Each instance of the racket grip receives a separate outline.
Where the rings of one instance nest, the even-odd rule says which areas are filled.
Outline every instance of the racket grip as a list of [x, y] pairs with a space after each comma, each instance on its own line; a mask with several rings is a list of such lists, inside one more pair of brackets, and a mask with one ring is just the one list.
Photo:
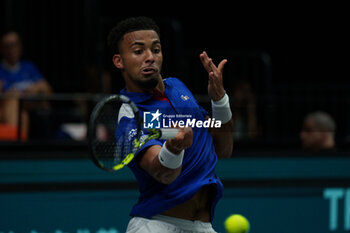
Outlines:
[[160, 139], [171, 139], [175, 138], [178, 132], [178, 129], [174, 128], [162, 128], [164, 129], [160, 129], [161, 133], [161, 135]]

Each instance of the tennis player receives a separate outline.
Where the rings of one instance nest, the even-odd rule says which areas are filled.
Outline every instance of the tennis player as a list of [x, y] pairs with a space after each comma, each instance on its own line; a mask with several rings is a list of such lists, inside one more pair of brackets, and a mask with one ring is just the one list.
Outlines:
[[[233, 122], [228, 97], [223, 86], [222, 75], [224, 66], [228, 60], [222, 60], [217, 67], [204, 51], [200, 56], [200, 59], [209, 76], [208, 87], [208, 94], [212, 101], [212, 119], [209, 119], [209, 114], [197, 103], [192, 94], [184, 84], [177, 78], [162, 78], [161, 71], [163, 59], [159, 28], [152, 19], [143, 17], [125, 19], [112, 29], [108, 37], [108, 43], [113, 53], [113, 63], [121, 72], [127, 86], [120, 92], [135, 102], [142, 114], [152, 114], [151, 122], [158, 122], [159, 117], [174, 116], [170, 121], [174, 123], [178, 115], [187, 117], [192, 125], [180, 128], [176, 138], [165, 140], [152, 140], [148, 142], [135, 154], [136, 158], [128, 165], [138, 181], [140, 194], [139, 199], [132, 209], [130, 214], [132, 218], [128, 224], [127, 233], [141, 232], [145, 233], [190, 232], [215, 232], [211, 224], [214, 217], [215, 207], [223, 192], [223, 185], [215, 173], [215, 168], [218, 157], [231, 157], [233, 145]], [[220, 127], [215, 128], [208, 120], [221, 122]], [[206, 120], [210, 127], [203, 127]], [[194, 121], [202, 121], [199, 125]]]

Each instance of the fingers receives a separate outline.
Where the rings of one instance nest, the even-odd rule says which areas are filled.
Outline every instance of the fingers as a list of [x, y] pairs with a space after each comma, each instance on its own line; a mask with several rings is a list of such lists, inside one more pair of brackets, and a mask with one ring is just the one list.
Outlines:
[[227, 62], [227, 59], [223, 59], [219, 64], [217, 67], [213, 62], [211, 58], [210, 59], [208, 55], [205, 51], [200, 54], [200, 59], [205, 69], [206, 69], [209, 74], [209, 76], [211, 76], [210, 72], [213, 72], [215, 76], [218, 76], [222, 74], [223, 70], [224, 67]]
[[177, 135], [174, 139], [168, 139], [167, 142], [167, 148], [171, 151], [178, 152], [184, 149], [185, 149], [189, 148], [192, 144], [193, 134], [192, 128], [186, 127], [184, 128], [179, 128], [179, 131]]
[[215, 77], [216, 77], [214, 73], [215, 72], [209, 72], [209, 84], [213, 85], [214, 83]]
[[207, 70], [209, 78], [208, 81], [208, 93], [211, 98], [211, 99], [215, 101], [220, 99], [224, 96], [225, 92], [225, 90], [223, 86], [223, 71], [224, 67], [228, 60], [224, 59], [220, 62], [218, 66], [215, 65], [212, 60], [207, 54], [208, 53], [204, 52], [200, 54], [200, 59], [205, 69]]
[[202, 52], [200, 55], [200, 59], [202, 63], [202, 64], [208, 73], [212, 71], [211, 65], [212, 61], [208, 56], [206, 52]]
[[208, 73], [217, 71], [217, 68], [213, 62], [211, 58], [210, 59], [206, 52], [204, 52], [200, 54], [200, 59], [204, 67]]
[[177, 135], [174, 140], [178, 141], [182, 144], [187, 146], [192, 144], [192, 140], [193, 134], [192, 128], [186, 127], [182, 128], [179, 128], [179, 131]]
[[218, 67], [218, 71], [221, 73], [223, 73], [223, 69], [226, 63], [227, 63], [227, 59], [223, 59], [219, 64]]

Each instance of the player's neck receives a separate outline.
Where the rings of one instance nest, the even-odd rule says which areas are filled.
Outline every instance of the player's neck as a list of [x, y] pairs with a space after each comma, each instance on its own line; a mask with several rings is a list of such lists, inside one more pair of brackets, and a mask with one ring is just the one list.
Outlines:
[[152, 93], [156, 90], [162, 93], [164, 93], [165, 87], [163, 80], [161, 76], [159, 76], [159, 80], [156, 86], [157, 87], [149, 88], [142, 87], [133, 82], [129, 83], [131, 82], [126, 81], [126, 91], [128, 92], [145, 93]]
[[164, 93], [165, 89], [165, 85], [163, 80], [164, 79], [160, 78], [160, 82], [159, 80], [157, 87], [156, 85], [156, 88], [153, 89], [152, 92], [155, 90], [160, 91], [158, 92]]

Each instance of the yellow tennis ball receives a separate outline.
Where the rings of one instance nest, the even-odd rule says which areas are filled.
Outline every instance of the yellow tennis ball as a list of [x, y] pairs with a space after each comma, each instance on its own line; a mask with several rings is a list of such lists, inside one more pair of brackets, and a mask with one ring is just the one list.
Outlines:
[[249, 222], [244, 216], [237, 214], [233, 214], [226, 219], [224, 223], [227, 233], [245, 233], [249, 232], [250, 226]]

